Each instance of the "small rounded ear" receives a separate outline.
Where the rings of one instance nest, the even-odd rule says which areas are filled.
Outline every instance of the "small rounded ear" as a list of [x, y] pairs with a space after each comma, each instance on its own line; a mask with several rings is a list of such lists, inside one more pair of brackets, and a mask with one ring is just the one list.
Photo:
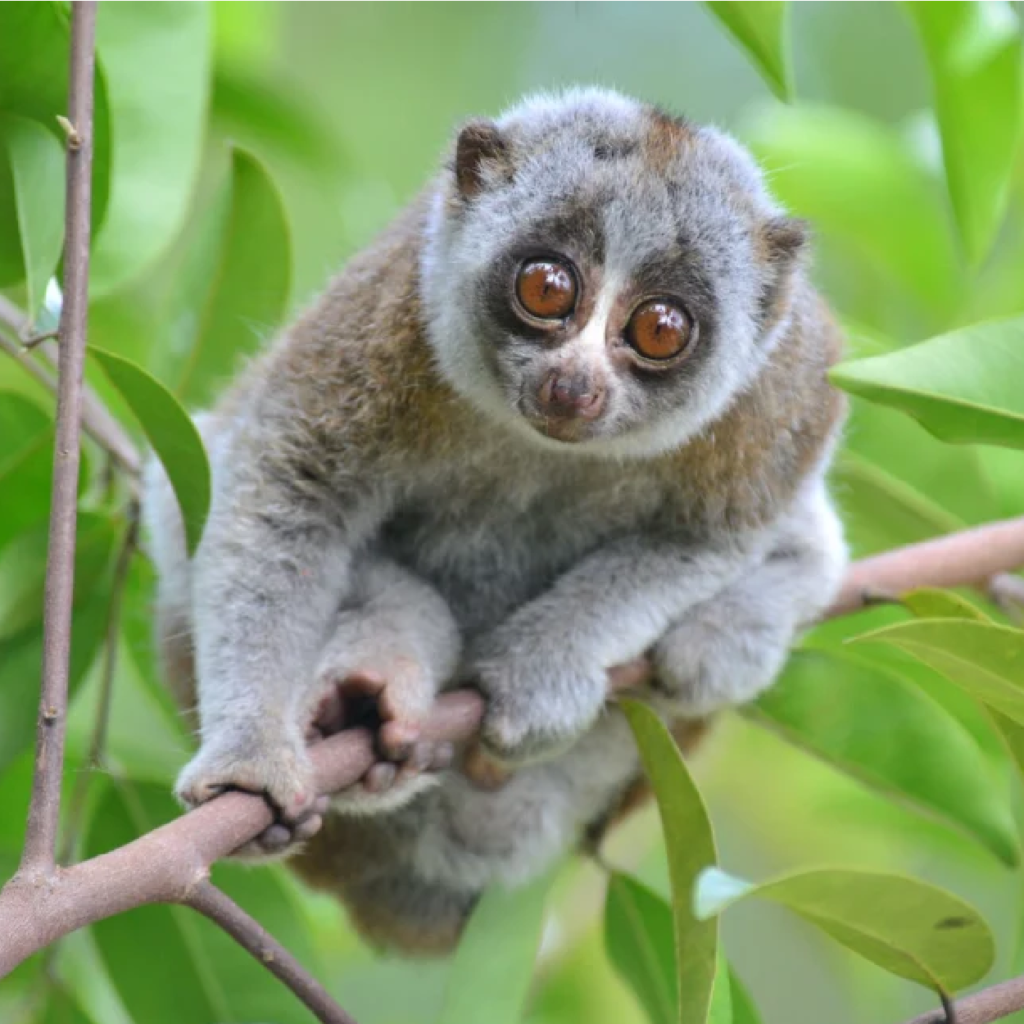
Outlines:
[[491, 121], [473, 121], [464, 126], [458, 136], [455, 159], [455, 173], [458, 190], [463, 199], [471, 199], [484, 188], [484, 169], [486, 164], [496, 164], [507, 167], [508, 147], [497, 126]]
[[806, 221], [786, 216], [777, 216], [768, 221], [763, 228], [763, 236], [767, 251], [769, 262], [783, 267], [791, 264], [805, 248], [810, 238], [810, 226]]

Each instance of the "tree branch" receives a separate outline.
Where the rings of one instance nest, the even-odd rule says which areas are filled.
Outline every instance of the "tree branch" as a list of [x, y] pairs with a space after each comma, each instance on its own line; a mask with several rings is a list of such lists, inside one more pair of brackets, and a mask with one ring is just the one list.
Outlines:
[[[872, 594], [890, 594], [895, 596], [920, 587], [950, 588], [961, 587], [976, 587], [988, 592], [994, 580], [1024, 565], [1024, 517], [994, 522], [884, 553], [855, 563], [848, 573], [841, 591], [828, 614], [832, 617], [858, 610], [870, 603]], [[1020, 594], [1020, 586], [1009, 585], [1008, 579], [1000, 589]]]
[[[1024, 1009], [1024, 975], [992, 986], [956, 1001], [953, 1005], [955, 1013], [955, 1024], [992, 1024]], [[944, 1009], [937, 1009], [915, 1017], [904, 1024], [947, 1024]]]
[[230, 935], [258, 961], [293, 991], [296, 996], [325, 1024], [355, 1024], [354, 1019], [341, 1009], [329, 994], [292, 955], [255, 920], [225, 894], [207, 880], [196, 886], [184, 903], [214, 922]]
[[64, 245], [64, 304], [61, 314], [54, 468], [45, 589], [42, 683], [36, 741], [36, 759], [21, 872], [47, 878], [54, 870], [65, 737], [72, 612], [83, 371], [86, 335], [91, 198], [95, 16], [95, 0], [84, 0], [73, 5], [68, 109], [77, 139], [67, 152], [67, 215]]

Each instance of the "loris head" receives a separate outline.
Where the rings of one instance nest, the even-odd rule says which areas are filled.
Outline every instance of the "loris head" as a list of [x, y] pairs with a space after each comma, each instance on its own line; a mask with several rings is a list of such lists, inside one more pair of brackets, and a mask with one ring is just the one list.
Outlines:
[[463, 128], [433, 204], [422, 261], [422, 287], [430, 338], [440, 370], [455, 389], [485, 412], [541, 444], [610, 455], [648, 455], [677, 446], [715, 420], [763, 368], [786, 321], [806, 231], [771, 202], [753, 159], [740, 146], [716, 129], [699, 128], [613, 92], [586, 90], [529, 99], [497, 120], [473, 122]]

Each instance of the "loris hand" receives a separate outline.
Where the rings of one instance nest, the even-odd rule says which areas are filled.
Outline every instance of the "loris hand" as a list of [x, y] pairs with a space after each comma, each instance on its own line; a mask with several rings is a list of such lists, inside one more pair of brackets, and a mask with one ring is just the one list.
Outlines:
[[236, 855], [249, 858], [273, 856], [287, 853], [299, 843], [313, 836], [321, 826], [321, 816], [327, 808], [327, 799], [317, 797], [311, 767], [301, 736], [284, 737], [278, 734], [270, 738], [254, 730], [238, 729], [216, 733], [205, 739], [199, 751], [182, 772], [176, 786], [177, 797], [190, 809], [230, 790], [239, 790], [263, 796], [274, 812], [275, 822], [255, 839], [236, 851]]
[[517, 631], [514, 618], [478, 642], [469, 666], [469, 677], [488, 701], [480, 737], [486, 751], [504, 763], [517, 764], [549, 758], [567, 749], [594, 724], [604, 705], [607, 692], [607, 668], [566, 642], [561, 636]]

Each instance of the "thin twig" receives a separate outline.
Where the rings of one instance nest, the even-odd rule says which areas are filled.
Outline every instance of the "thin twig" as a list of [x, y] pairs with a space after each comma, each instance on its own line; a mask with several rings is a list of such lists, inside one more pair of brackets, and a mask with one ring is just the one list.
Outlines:
[[48, 877], [54, 871], [65, 736], [73, 595], [83, 371], [86, 337], [90, 230], [96, 2], [83, 0], [72, 6], [69, 112], [78, 141], [67, 153], [67, 215], [64, 246], [64, 302], [61, 314], [54, 468], [45, 589], [42, 683], [37, 731], [36, 758], [25, 843], [20, 872]]
[[231, 936], [257, 960], [280, 980], [325, 1024], [355, 1024], [354, 1019], [344, 1011], [302, 965], [253, 918], [207, 879], [197, 885], [183, 902], [214, 922]]
[[[98, 396], [88, 385], [84, 384], [82, 403], [82, 427], [89, 436], [107, 452], [127, 475], [132, 487], [140, 472], [141, 458], [134, 444]], [[39, 363], [23, 345], [17, 341], [19, 325], [22, 321], [20, 311], [0, 295], [0, 327], [7, 327], [11, 338], [0, 329], [0, 349], [20, 364], [22, 368], [54, 395], [57, 391], [57, 377]], [[39, 345], [38, 350], [52, 366], [57, 366], [59, 347], [45, 341]]]
[[131, 562], [137, 546], [139, 522], [138, 506], [133, 502], [129, 512], [129, 521], [120, 548], [112, 579], [100, 682], [100, 689], [88, 751], [69, 800], [62, 847], [58, 859], [58, 864], [67, 864], [73, 856], [77, 844], [91, 780], [94, 772], [103, 767], [112, 701], [114, 676], [116, 671], [124, 591]]
[[45, 341], [57, 338], [59, 333], [56, 329], [35, 334], [22, 340], [21, 345], [24, 350], [29, 351], [37, 347]]

